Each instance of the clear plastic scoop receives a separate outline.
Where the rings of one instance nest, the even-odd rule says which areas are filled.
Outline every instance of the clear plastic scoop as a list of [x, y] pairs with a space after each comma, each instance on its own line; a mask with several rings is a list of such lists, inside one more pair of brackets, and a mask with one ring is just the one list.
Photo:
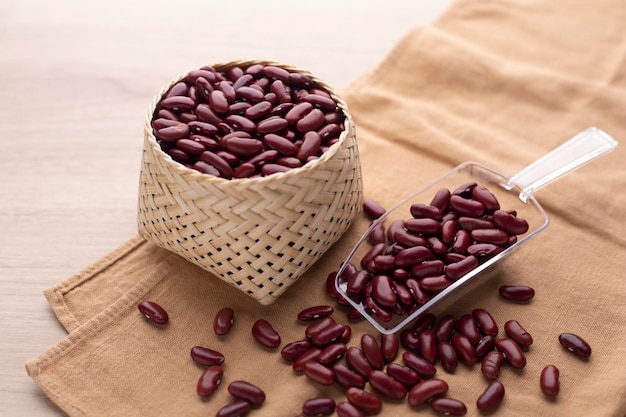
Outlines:
[[[609, 152], [617, 146], [617, 142], [609, 135], [596, 127], [590, 127], [515, 174], [508, 176], [474, 162], [463, 163], [395, 205], [388, 210], [370, 226], [351, 251], [338, 272], [335, 284], [338, 292], [374, 326], [379, 332], [387, 334], [396, 333], [424, 313], [433, 309], [435, 305], [443, 300], [449, 301], [454, 294], [458, 295], [471, 284], [474, 285], [490, 275], [487, 271], [509, 254], [549, 225], [549, 216], [534, 196], [534, 192], [564, 175]], [[480, 265], [437, 294], [410, 314], [394, 315], [390, 321], [383, 321], [360, 301], [352, 299], [346, 291], [347, 281], [343, 276], [349, 264], [358, 265], [361, 259], [371, 247], [368, 241], [369, 234], [381, 221], [388, 225], [395, 220], [405, 220], [410, 217], [410, 206], [415, 203], [429, 203], [437, 191], [444, 187], [453, 190], [467, 182], [475, 182], [488, 188], [498, 199], [502, 208], [506, 210], [517, 210], [517, 216], [528, 221], [529, 227], [527, 232], [519, 236], [517, 242]]]

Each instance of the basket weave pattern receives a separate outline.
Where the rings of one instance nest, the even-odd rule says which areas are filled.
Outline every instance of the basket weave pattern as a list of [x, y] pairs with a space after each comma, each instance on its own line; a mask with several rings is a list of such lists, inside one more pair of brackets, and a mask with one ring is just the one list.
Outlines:
[[[345, 232], [361, 209], [362, 201], [362, 185], [360, 163], [353, 122], [343, 101], [332, 94], [347, 118], [339, 141], [317, 160], [283, 174], [275, 174], [266, 177], [228, 180], [197, 172], [174, 161], [160, 149], [150, 125], [153, 113], [161, 97], [178, 79], [163, 89], [153, 102], [144, 127], [144, 143], [139, 192], [138, 228], [141, 235], [148, 240], [181, 256], [241, 290], [263, 304], [270, 305], [325, 253]], [[281, 66], [293, 72], [294, 68], [267, 61], [239, 61], [221, 66], [263, 64]], [[308, 75], [332, 93], [331, 89], [308, 72], [300, 71]]]

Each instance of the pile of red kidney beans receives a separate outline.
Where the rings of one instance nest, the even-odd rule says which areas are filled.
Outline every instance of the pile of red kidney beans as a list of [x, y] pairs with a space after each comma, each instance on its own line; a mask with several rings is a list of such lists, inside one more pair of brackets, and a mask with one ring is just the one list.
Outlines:
[[[468, 412], [467, 398], [452, 398], [447, 395], [449, 387], [436, 366], [440, 366], [445, 373], [452, 374], [459, 365], [471, 368], [478, 364], [485, 381], [484, 392], [477, 398], [469, 399], [480, 412], [490, 412], [499, 408], [505, 396], [505, 388], [498, 378], [503, 367], [522, 368], [526, 366], [528, 348], [533, 342], [533, 337], [518, 320], [510, 319], [500, 324], [486, 309], [478, 308], [456, 317], [450, 314], [439, 317], [427, 312], [398, 334], [362, 334], [357, 341], [352, 341], [352, 328], [342, 320], [335, 320], [335, 307], [328, 305], [316, 305], [302, 309], [296, 318], [304, 325], [302, 338], [283, 344], [279, 331], [266, 319], [257, 319], [251, 329], [251, 339], [263, 349], [280, 351], [282, 361], [293, 368], [294, 375], [304, 375], [311, 383], [323, 387], [335, 384], [345, 390], [345, 399], [339, 401], [325, 396], [312, 397], [303, 403], [301, 410], [284, 410], [285, 414], [292, 413], [307, 416], [361, 417], [382, 413], [386, 401], [397, 403], [406, 399], [408, 406], [416, 410], [428, 407], [443, 415], [461, 416]], [[262, 388], [244, 380], [234, 380], [227, 388], [233, 399], [217, 411], [216, 417], [232, 417], [243, 416], [264, 405], [266, 395]], [[190, 359], [206, 368], [199, 378], [196, 389], [199, 396], [209, 398], [218, 387], [223, 376], [224, 355], [207, 347], [193, 346]], [[547, 398], [557, 397], [560, 387], [559, 370], [554, 364], [545, 364], [537, 384]], [[561, 333], [558, 342], [569, 352], [584, 359], [591, 355], [591, 347], [582, 337], [571, 333]], [[498, 290], [505, 302], [526, 303], [534, 297], [534, 289], [523, 285], [503, 285]], [[167, 312], [154, 301], [143, 301], [137, 308], [154, 325], [165, 326], [169, 319]], [[214, 331], [217, 337], [227, 334], [233, 325], [235, 312], [226, 306], [214, 316]], [[352, 310], [345, 309], [346, 303], [332, 286], [327, 284], [328, 295], [337, 301], [349, 321], [362, 318]], [[373, 217], [380, 216], [385, 211], [369, 200], [364, 211]], [[448, 197], [457, 195], [470, 200], [477, 185], [466, 185], [462, 194], [448, 193]], [[492, 208], [490, 214], [481, 213], [480, 217], [492, 215], [491, 229], [499, 229], [499, 223], [492, 214], [500, 208]], [[410, 279], [415, 264], [408, 268], [401, 266], [408, 273], [397, 281]], [[436, 213], [433, 218], [443, 224], [452, 219]], [[508, 238], [494, 245], [511, 245], [511, 231], [507, 231]], [[370, 277], [365, 285], [374, 284], [376, 273], [368, 269]], [[517, 220], [507, 219], [507, 225], [520, 223], [513, 213], [505, 212]], [[442, 271], [446, 275], [446, 266], [463, 260], [446, 263], [444, 252]], [[331, 273], [326, 282], [334, 282], [336, 273]], [[471, 239], [466, 248], [477, 244], [478, 239]], [[419, 205], [421, 212], [434, 211]], [[455, 238], [446, 245], [454, 246]], [[412, 209], [412, 219], [418, 218]], [[391, 253], [400, 254], [405, 248]], [[432, 259], [423, 259], [419, 262], [428, 262]]]

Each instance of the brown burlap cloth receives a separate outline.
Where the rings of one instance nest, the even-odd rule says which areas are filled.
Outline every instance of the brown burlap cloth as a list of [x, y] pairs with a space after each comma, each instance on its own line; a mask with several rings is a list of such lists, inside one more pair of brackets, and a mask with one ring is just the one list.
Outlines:
[[[362, 162], [365, 195], [388, 205], [469, 159], [512, 174], [587, 127], [595, 124], [623, 142], [626, 136], [626, 6], [623, 0], [514, 1], [459, 0], [434, 24], [411, 31], [390, 53], [381, 64], [342, 93], [355, 119]], [[26, 365], [28, 373], [60, 408], [72, 416], [210, 416], [232, 399], [225, 388], [233, 379], [245, 379], [263, 388], [268, 396], [264, 406], [251, 412], [255, 416], [296, 416], [305, 400], [321, 394], [345, 400], [343, 388], [315, 385], [282, 361], [278, 351], [262, 350], [251, 337], [250, 327], [257, 318], [267, 318], [282, 335], [283, 344], [303, 338], [304, 325], [295, 320], [301, 308], [331, 302], [323, 288], [327, 275], [337, 268], [368, 222], [363, 218], [275, 303], [266, 308], [244, 294], [180, 258], [135, 237], [93, 265], [44, 293], [69, 334], [66, 338]], [[508, 319], [518, 319], [535, 338], [527, 353], [528, 365], [522, 370], [504, 369], [500, 377], [507, 391], [499, 416], [626, 416], [626, 186], [626, 144], [616, 150], [540, 191], [537, 196], [551, 216], [551, 226], [510, 257], [492, 280], [472, 291], [447, 311], [458, 316], [480, 306], [490, 311], [501, 326]], [[209, 400], [202, 400], [194, 390], [202, 369], [191, 361], [188, 350], [196, 344], [222, 351], [226, 358], [223, 384]], [[460, 365], [452, 376], [439, 367], [438, 374], [450, 384], [449, 396], [466, 402], [469, 415], [481, 415], [474, 403], [487, 384], [477, 364], [470, 368]], [[163, 330], [147, 323], [137, 310], [136, 303], [146, 299], [157, 300], [170, 314], [170, 324]], [[535, 287], [536, 297], [528, 304], [507, 303], [496, 294], [501, 283], [521, 283]], [[548, 400], [539, 389], [539, 374], [546, 364], [555, 364], [561, 370], [561, 392], [556, 400]], [[594, 350], [590, 360], [581, 360], [561, 347], [557, 339], [562, 332], [578, 333], [590, 343]], [[236, 309], [236, 321], [230, 334], [218, 339], [211, 330], [214, 313], [226, 305]], [[405, 402], [385, 401], [382, 416], [435, 415], [428, 407], [413, 409]], [[375, 332], [367, 322], [354, 323], [351, 345], [358, 345], [362, 332]], [[336, 312], [335, 319], [347, 322], [343, 312]]]

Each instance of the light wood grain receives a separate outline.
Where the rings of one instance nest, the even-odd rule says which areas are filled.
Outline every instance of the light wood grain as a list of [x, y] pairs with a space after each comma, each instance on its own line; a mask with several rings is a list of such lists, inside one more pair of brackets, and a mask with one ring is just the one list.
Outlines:
[[23, 364], [66, 336], [46, 303], [41, 291], [81, 270], [137, 233], [135, 218], [143, 120], [151, 99], [169, 80], [186, 71], [208, 63], [240, 59], [272, 59], [308, 69], [339, 90], [376, 65], [405, 33], [436, 18], [448, 5], [450, 0], [322, 1], [310, 2], [276, 1], [199, 2], [134, 1], [25, 0], [0, 2], [0, 311], [0, 407], [2, 416], [54, 416], [63, 414], [26, 374]]

